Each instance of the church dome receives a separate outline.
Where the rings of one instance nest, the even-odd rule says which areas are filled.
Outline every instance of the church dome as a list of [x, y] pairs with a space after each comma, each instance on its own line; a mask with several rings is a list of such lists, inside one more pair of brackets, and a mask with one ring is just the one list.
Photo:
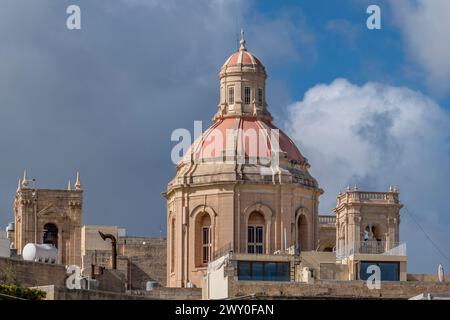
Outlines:
[[245, 46], [245, 40], [241, 40], [240, 45], [240, 49], [229, 57], [225, 62], [222, 67], [222, 69], [225, 68], [238, 65], [246, 65], [264, 68], [264, 67], [260, 60], [252, 53], [248, 52]]
[[184, 151], [183, 157], [177, 163], [175, 177], [167, 184], [167, 190], [163, 194], [167, 201], [167, 247], [168, 265], [167, 284], [172, 287], [186, 286], [191, 283], [199, 287], [203, 285], [208, 264], [227, 252], [251, 254], [267, 254], [286, 253], [291, 248], [299, 248], [303, 251], [316, 250], [318, 240], [318, 200], [323, 191], [316, 180], [309, 172], [309, 164], [291, 139], [274, 125], [266, 100], [266, 71], [260, 60], [246, 49], [242, 30], [240, 48], [226, 59], [219, 72], [219, 102], [211, 125], [202, 134], [194, 124], [195, 141], [186, 144], [185, 134], [176, 148], [172, 149], [172, 160], [179, 156], [179, 151]]
[[221, 160], [228, 155], [235, 156], [241, 156], [247, 159], [251, 159], [259, 161], [263, 158], [269, 160], [273, 152], [279, 151], [280, 157], [286, 158], [290, 162], [298, 164], [306, 164], [307, 162], [294, 143], [285, 133], [268, 121], [261, 120], [256, 117], [239, 117], [231, 118], [227, 117], [215, 122], [203, 135], [194, 142], [184, 158], [184, 161], [194, 161], [205, 162]]
[[260, 61], [256, 56], [251, 53], [247, 51], [238, 51], [230, 56], [225, 62], [223, 66], [223, 67], [227, 67], [237, 65], [251, 65], [264, 67]]
[[266, 101], [266, 84], [267, 74], [261, 61], [253, 54], [247, 51], [242, 34], [239, 50], [232, 54], [224, 63], [219, 73], [220, 87], [218, 110], [213, 119], [212, 125], [199, 137], [194, 141], [181, 160], [177, 164], [177, 175], [172, 184], [197, 184], [242, 181], [254, 183], [279, 183], [295, 184], [318, 189], [317, 181], [308, 173], [309, 165], [307, 160], [288, 136], [274, 125]]

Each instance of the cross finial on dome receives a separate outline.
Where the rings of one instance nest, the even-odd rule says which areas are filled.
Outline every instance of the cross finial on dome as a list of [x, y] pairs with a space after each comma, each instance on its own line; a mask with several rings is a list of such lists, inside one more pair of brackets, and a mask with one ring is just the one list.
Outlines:
[[240, 42], [240, 46], [239, 50], [242, 51], [246, 51], [245, 42], [244, 35], [244, 31], [241, 27], [241, 33], [240, 31], [241, 37]]

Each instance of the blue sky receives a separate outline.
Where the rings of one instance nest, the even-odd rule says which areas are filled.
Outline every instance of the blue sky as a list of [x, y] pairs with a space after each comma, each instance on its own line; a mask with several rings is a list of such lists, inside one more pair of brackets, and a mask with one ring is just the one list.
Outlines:
[[[342, 1], [256, 1], [257, 14], [274, 15], [283, 11], [300, 11], [308, 26], [308, 31], [314, 33], [317, 57], [288, 66], [289, 70], [275, 70], [271, 72], [271, 77], [280, 77], [286, 80], [289, 87], [290, 95], [293, 100], [300, 100], [306, 90], [318, 83], [327, 83], [339, 77], [343, 77], [358, 85], [368, 81], [379, 81], [398, 86], [405, 86], [429, 94], [445, 108], [450, 109], [450, 96], [448, 91], [437, 95], [428, 89], [423, 80], [423, 70], [412, 62], [404, 45], [404, 39], [393, 16], [396, 8], [387, 1], [365, 1], [346, 0]], [[366, 9], [369, 4], [379, 4], [382, 14], [382, 30], [368, 30], [365, 23], [368, 16]], [[334, 31], [327, 27], [331, 21], [345, 21], [349, 27], [338, 31]], [[414, 69], [407, 73], [406, 67]]]
[[[85, 190], [84, 224], [115, 224], [127, 228], [129, 234], [158, 236], [161, 225], [165, 231], [166, 209], [161, 194], [176, 171], [169, 156], [174, 143], [170, 141], [171, 132], [178, 128], [193, 129], [193, 120], [203, 120], [205, 129], [217, 109], [219, 68], [236, 47], [236, 35], [244, 28], [248, 49], [261, 58], [269, 74], [267, 100], [277, 125], [288, 132], [312, 165], [311, 171], [326, 192], [321, 200], [320, 213], [330, 213], [336, 194], [348, 184], [359, 184], [364, 189], [387, 190], [388, 184], [399, 184], [402, 200], [449, 256], [450, 244], [446, 231], [450, 226], [450, 198], [448, 193], [450, 177], [449, 127], [450, 91], [450, 25], [446, 17], [450, 11], [449, 1], [372, 1], [358, 0], [336, 1], [246, 1], [242, 0], [182, 1], [171, 0], [61, 1], [3, 0], [0, 6], [0, 225], [6, 225], [13, 218], [11, 209], [18, 179], [25, 167], [42, 188], [64, 188], [79, 169]], [[434, 272], [437, 263], [445, 262], [406, 216], [402, 221], [402, 237], [410, 248], [410, 272]], [[65, 27], [67, 5], [79, 3], [82, 13], [82, 30], [70, 31]], [[381, 6], [382, 30], [366, 29], [366, 8], [370, 3]], [[356, 124], [345, 122], [344, 112], [359, 120]]]

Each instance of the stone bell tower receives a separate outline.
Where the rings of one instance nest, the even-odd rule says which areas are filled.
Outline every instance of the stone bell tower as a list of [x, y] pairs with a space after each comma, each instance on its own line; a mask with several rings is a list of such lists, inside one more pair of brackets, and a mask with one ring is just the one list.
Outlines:
[[40, 244], [44, 243], [53, 244], [58, 250], [58, 263], [68, 265], [76, 265], [81, 266], [81, 234], [83, 191], [81, 186], [80, 177], [78, 173], [73, 190], [69, 180], [68, 190], [38, 189], [30, 185], [25, 171], [23, 180], [19, 180], [19, 184], [16, 192], [14, 204], [15, 224], [15, 239], [14, 244], [17, 254], [21, 254], [24, 247], [27, 243], [36, 243]]
[[346, 256], [359, 253], [380, 254], [384, 253], [398, 246], [399, 240], [400, 210], [403, 206], [399, 200], [399, 194], [397, 189], [391, 186], [388, 192], [361, 192], [357, 186], [351, 191], [349, 187], [346, 192], [339, 194], [337, 198], [337, 205], [334, 211], [336, 214], [336, 250], [338, 257]]

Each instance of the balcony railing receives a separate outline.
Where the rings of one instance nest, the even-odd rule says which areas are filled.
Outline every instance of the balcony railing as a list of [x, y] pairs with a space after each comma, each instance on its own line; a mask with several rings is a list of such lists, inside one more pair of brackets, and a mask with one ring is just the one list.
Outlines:
[[334, 216], [324, 215], [320, 215], [319, 214], [318, 219], [319, 224], [335, 224], [336, 220], [336, 217]]
[[[242, 250], [237, 248], [233, 248], [233, 245], [230, 243], [228, 243], [223, 246], [217, 249], [211, 256], [211, 261], [213, 261], [217, 259], [230, 253], [239, 254], [248, 254], [247, 248], [246, 247]], [[295, 246], [291, 246], [283, 250], [275, 250], [277, 251], [266, 253], [268, 252], [264, 251], [261, 253], [256, 253], [258, 252], [250, 253], [254, 256], [271, 254], [280, 255], [297, 255], [299, 254], [299, 250]]]
[[213, 261], [231, 252], [232, 251], [234, 252], [233, 248], [232, 243], [228, 243], [226, 244], [215, 251], [212, 255], [212, 261]]
[[343, 203], [356, 202], [376, 202], [395, 203], [399, 203], [398, 193], [393, 191], [391, 192], [375, 192], [353, 191], [347, 191], [339, 194], [337, 204], [339, 205]]
[[388, 200], [392, 198], [390, 193], [386, 193], [370, 192], [360, 192], [359, 195], [359, 199], [362, 200]]
[[361, 241], [346, 247], [339, 247], [336, 252], [337, 259], [342, 259], [355, 254], [372, 254], [381, 255], [402, 256], [406, 256], [406, 243], [391, 243], [383, 241]]

